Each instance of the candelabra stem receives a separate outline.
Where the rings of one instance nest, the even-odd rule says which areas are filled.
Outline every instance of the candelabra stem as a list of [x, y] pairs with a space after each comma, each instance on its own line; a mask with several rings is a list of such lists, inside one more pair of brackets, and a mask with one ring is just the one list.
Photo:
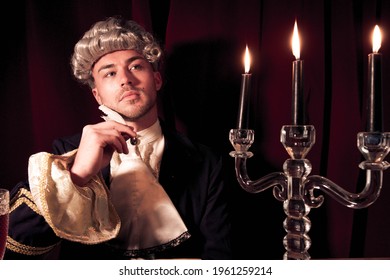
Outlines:
[[287, 216], [283, 223], [283, 227], [287, 233], [283, 240], [283, 244], [286, 250], [283, 259], [307, 260], [311, 258], [308, 251], [311, 245], [311, 240], [308, 234], [311, 227], [311, 222], [308, 216], [311, 207], [305, 204], [303, 182], [306, 177], [311, 171], [311, 165], [309, 161], [305, 159], [289, 159], [285, 161], [283, 168], [288, 179], [287, 196], [283, 203], [283, 207], [284, 211]]

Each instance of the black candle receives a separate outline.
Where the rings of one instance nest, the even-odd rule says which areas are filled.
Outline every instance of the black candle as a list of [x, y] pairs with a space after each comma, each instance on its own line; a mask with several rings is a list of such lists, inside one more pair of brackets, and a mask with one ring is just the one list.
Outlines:
[[237, 124], [237, 128], [240, 129], [247, 129], [249, 125], [249, 108], [250, 100], [251, 82], [251, 78], [252, 74], [250, 72], [249, 74], [250, 68], [250, 59], [248, 47], [246, 45], [246, 49], [244, 57], [244, 62], [245, 72], [242, 76], [240, 94], [239, 106]]
[[293, 80], [292, 85], [292, 93], [293, 91], [292, 100], [292, 121], [294, 125], [301, 125], [305, 124], [304, 107], [304, 103], [303, 86], [302, 88], [303, 82], [303, 61], [298, 59], [298, 60], [293, 61], [292, 80]]
[[367, 111], [368, 115], [367, 126], [367, 131], [372, 132], [379, 132], [383, 131], [382, 110], [382, 73], [382, 55], [378, 52], [381, 45], [381, 33], [377, 24], [374, 29], [373, 36], [373, 53], [368, 54], [368, 92], [369, 90], [368, 99]]
[[298, 31], [297, 22], [295, 22], [292, 43], [292, 48], [295, 59], [293, 62], [292, 71], [292, 125], [304, 125], [306, 120], [305, 115], [305, 106], [303, 86], [303, 60], [300, 59], [300, 45]]

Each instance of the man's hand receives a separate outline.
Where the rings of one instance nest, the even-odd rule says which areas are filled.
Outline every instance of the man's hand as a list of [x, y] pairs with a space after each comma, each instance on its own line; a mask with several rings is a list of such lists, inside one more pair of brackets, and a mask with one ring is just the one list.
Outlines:
[[127, 139], [137, 136], [131, 127], [119, 123], [114, 121], [108, 121], [92, 125], [88, 125], [83, 128], [82, 136], [81, 139], [74, 163], [70, 171], [73, 183], [79, 186], [83, 186], [95, 175], [103, 168], [108, 165], [114, 152], [123, 153], [127, 154], [129, 151], [126, 142]]

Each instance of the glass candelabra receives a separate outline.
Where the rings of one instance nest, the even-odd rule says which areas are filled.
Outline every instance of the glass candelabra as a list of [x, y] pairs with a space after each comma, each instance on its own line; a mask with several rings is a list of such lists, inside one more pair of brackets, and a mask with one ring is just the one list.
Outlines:
[[308, 233], [311, 227], [311, 222], [308, 216], [310, 209], [320, 207], [324, 199], [323, 195], [315, 196], [314, 190], [320, 190], [327, 194], [343, 205], [355, 209], [367, 207], [373, 203], [379, 196], [382, 187], [383, 171], [388, 168], [390, 164], [384, 160], [389, 151], [390, 143], [390, 132], [358, 132], [357, 137], [357, 146], [365, 159], [359, 166], [366, 171], [366, 183], [364, 189], [359, 193], [350, 193], [327, 178], [316, 175], [309, 176], [312, 169], [310, 161], [305, 158], [315, 142], [315, 129], [313, 125], [286, 125], [281, 128], [280, 140], [290, 157], [283, 163], [283, 172], [274, 172], [253, 181], [248, 176], [246, 165], [247, 158], [253, 157], [253, 153], [248, 151], [254, 141], [254, 130], [248, 129], [230, 129], [229, 139], [234, 148], [230, 155], [235, 158], [235, 170], [237, 179], [241, 187], [249, 193], [258, 193], [272, 187], [274, 197], [283, 203], [283, 207], [286, 217], [283, 223], [286, 234], [283, 240], [283, 244], [286, 251], [282, 259], [307, 260], [311, 258], [308, 250], [312, 244]]

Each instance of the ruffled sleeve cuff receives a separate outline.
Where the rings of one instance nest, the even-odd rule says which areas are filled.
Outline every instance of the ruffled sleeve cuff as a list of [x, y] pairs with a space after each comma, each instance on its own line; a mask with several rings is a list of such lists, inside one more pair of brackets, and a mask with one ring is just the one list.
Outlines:
[[39, 210], [47, 222], [51, 227], [57, 236], [72, 241], [88, 244], [94, 244], [106, 241], [116, 237], [120, 228], [120, 220], [109, 198], [109, 193], [102, 177], [100, 174], [93, 177], [86, 185], [81, 187], [74, 184], [71, 179], [69, 169], [74, 160], [77, 149], [62, 155], [54, 155], [49, 153], [43, 152], [32, 155], [29, 160], [28, 173], [31, 192], [34, 200]]

